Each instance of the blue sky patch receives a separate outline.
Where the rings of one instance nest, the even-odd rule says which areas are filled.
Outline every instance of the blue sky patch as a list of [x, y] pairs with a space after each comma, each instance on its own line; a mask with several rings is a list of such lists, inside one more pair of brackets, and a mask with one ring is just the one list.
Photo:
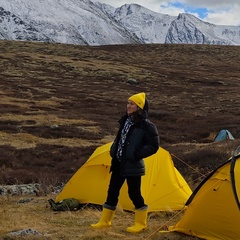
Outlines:
[[199, 8], [193, 7], [189, 5], [178, 2], [172, 2], [174, 3], [169, 3], [168, 7], [171, 6], [178, 8], [183, 8], [185, 11], [185, 13], [190, 13], [190, 14], [194, 13], [198, 14], [199, 17], [202, 18], [206, 17], [208, 12], [207, 8]]

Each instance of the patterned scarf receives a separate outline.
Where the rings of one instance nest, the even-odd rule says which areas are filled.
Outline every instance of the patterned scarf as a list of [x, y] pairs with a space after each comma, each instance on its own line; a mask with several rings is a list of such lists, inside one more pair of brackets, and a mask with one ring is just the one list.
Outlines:
[[130, 117], [128, 117], [125, 122], [123, 129], [122, 128], [120, 139], [118, 144], [117, 157], [120, 162], [122, 157], [122, 152], [124, 145], [127, 135], [128, 132], [130, 128], [133, 124], [133, 123]]

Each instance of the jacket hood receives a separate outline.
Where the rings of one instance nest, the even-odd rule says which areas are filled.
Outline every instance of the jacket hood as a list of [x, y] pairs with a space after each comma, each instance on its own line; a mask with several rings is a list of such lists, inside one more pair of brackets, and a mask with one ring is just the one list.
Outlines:
[[149, 103], [146, 97], [145, 102], [145, 104], [143, 110], [140, 110], [139, 113], [143, 118], [148, 118], [148, 115]]

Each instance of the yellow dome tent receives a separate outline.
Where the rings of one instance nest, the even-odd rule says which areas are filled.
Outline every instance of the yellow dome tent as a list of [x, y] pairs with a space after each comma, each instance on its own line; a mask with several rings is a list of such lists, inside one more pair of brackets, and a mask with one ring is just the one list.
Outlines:
[[175, 231], [205, 239], [212, 240], [240, 240], [240, 204], [239, 200], [240, 194], [240, 158], [239, 151], [236, 150], [238, 154], [233, 156], [230, 160], [223, 164], [206, 177], [193, 193], [186, 204], [187, 207], [185, 212], [179, 222], [174, 226], [169, 227], [169, 231]]
[[[149, 206], [149, 211], [162, 211], [179, 210], [184, 208], [186, 201], [192, 193], [190, 188], [180, 173], [174, 166], [171, 156], [168, 151], [164, 150], [163, 148], [159, 148], [159, 150], [153, 155], [145, 159], [146, 171], [146, 175], [142, 177], [142, 194], [146, 202]], [[112, 143], [111, 142], [97, 148], [83, 166], [81, 166], [68, 182], [57, 197], [55, 201], [56, 203], [64, 199], [71, 198], [75, 198], [82, 204], [88, 203], [101, 205], [105, 202], [111, 173], [109, 173], [111, 159], [109, 151]], [[118, 207], [119, 207], [125, 210], [134, 210], [134, 206], [128, 196], [127, 188], [126, 181], [121, 189]]]

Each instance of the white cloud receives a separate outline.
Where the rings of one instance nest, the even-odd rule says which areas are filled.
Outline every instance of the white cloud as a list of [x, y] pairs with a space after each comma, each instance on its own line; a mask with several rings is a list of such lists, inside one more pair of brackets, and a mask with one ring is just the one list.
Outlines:
[[202, 1], [196, 0], [179, 0], [179, 2], [183, 2], [189, 5], [199, 7], [203, 7], [211, 9], [219, 9], [230, 8], [234, 5], [238, 5], [240, 4], [239, 0], [206, 0], [200, 0]]
[[200, 8], [202, 7], [207, 8], [208, 12], [206, 17], [202, 20], [216, 24], [223, 25], [240, 25], [240, 19], [239, 15], [240, 11], [240, 1], [238, 0], [227, 0], [229, 1], [221, 0], [200, 0], [202, 1], [196, 0], [180, 0], [191, 6], [199, 7]]
[[180, 13], [185, 13], [185, 12], [184, 8], [176, 7], [172, 6], [170, 3], [165, 1], [166, 2], [162, 2], [159, 9], [159, 12], [164, 14], [168, 14], [173, 16], [177, 16]]
[[220, 25], [236, 25], [240, 26], [240, 19], [239, 15], [240, 11], [240, 7], [239, 5], [235, 5], [234, 7], [224, 10], [214, 11], [210, 11], [204, 20], [205, 21], [213, 23]]
[[185, 10], [182, 8], [168, 7], [170, 8], [163, 8], [161, 7], [159, 12], [163, 14], [167, 14], [171, 16], [178, 16], [180, 12], [181, 13], [185, 13]]

